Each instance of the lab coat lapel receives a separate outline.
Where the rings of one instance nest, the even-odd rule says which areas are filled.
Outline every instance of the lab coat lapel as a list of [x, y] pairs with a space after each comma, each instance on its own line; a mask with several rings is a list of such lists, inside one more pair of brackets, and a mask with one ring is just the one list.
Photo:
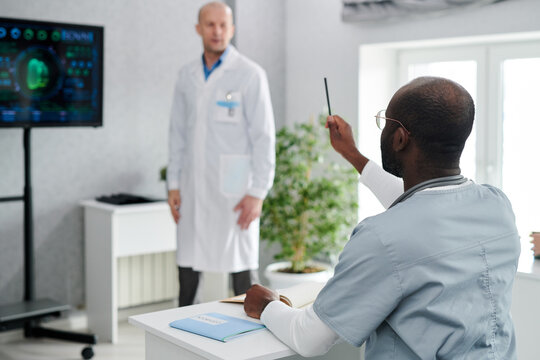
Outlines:
[[223, 71], [227, 71], [234, 67], [237, 60], [239, 56], [238, 52], [234, 46], [230, 45], [230, 48], [228, 53], [224, 59], [222, 65], [217, 69], [221, 68]]
[[193, 85], [194, 83], [197, 87], [201, 88], [205, 85], [204, 72], [202, 66], [202, 61], [198, 62], [200, 63], [195, 63], [190, 72], [193, 79]]
[[[205, 83], [206, 87], [211, 87], [215, 86], [226, 72], [234, 68], [236, 62], [239, 56], [238, 52], [231, 44], [229, 51], [223, 60], [222, 64], [215, 69], [209, 77]], [[203, 77], [204, 80], [204, 74]]]

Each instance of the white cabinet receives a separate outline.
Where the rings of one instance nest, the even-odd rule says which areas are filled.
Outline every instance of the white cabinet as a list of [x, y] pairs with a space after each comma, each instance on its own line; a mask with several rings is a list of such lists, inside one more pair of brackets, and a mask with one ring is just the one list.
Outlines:
[[[117, 261], [121, 257], [176, 251], [176, 226], [171, 216], [168, 204], [164, 202], [116, 206], [90, 200], [81, 203], [84, 209], [85, 272], [86, 290], [86, 306], [89, 329], [99, 337], [99, 341], [117, 342], [118, 276]], [[178, 280], [174, 279], [170, 286], [176, 286]]]

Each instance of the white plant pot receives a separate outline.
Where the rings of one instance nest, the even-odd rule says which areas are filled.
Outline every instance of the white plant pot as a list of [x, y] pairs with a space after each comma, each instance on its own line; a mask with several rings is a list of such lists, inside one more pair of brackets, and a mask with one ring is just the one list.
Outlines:
[[325, 282], [333, 276], [333, 269], [329, 264], [318, 262], [311, 262], [310, 265], [320, 266], [326, 268], [326, 270], [313, 273], [292, 273], [278, 272], [277, 270], [290, 267], [291, 263], [287, 261], [274, 263], [267, 266], [264, 273], [269, 282], [270, 289], [283, 289], [308, 281]]

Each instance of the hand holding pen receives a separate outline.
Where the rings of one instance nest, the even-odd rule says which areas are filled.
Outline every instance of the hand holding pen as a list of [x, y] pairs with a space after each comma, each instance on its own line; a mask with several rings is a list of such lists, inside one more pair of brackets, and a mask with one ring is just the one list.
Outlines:
[[369, 160], [359, 152], [356, 146], [351, 126], [343, 119], [337, 115], [331, 115], [330, 105], [327, 82], [325, 77], [325, 87], [329, 113], [325, 127], [329, 129], [330, 140], [332, 147], [357, 169], [360, 174]]

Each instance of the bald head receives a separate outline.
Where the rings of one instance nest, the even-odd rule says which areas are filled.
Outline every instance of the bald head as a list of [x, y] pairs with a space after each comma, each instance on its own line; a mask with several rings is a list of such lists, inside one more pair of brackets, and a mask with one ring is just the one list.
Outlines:
[[411, 137], [426, 158], [435, 161], [441, 165], [458, 163], [466, 141], [472, 129], [474, 116], [474, 103], [469, 93], [460, 85], [448, 79], [437, 77], [420, 77], [407, 84], [398, 90], [390, 102], [386, 113], [388, 117], [400, 120], [411, 133]]
[[229, 6], [221, 2], [212, 2], [203, 6], [199, 12], [199, 21], [196, 27], [197, 33], [201, 36], [204, 48], [205, 60], [210, 62], [206, 65], [211, 66], [221, 56], [228, 46], [234, 34], [234, 26], [233, 22], [232, 11]]
[[227, 15], [232, 25], [233, 21], [233, 16], [232, 9], [226, 4], [222, 2], [216, 1], [205, 4], [201, 7], [198, 14], [198, 23], [201, 23], [201, 19], [205, 16], [205, 14], [209, 11], [215, 10], [224, 12]]

